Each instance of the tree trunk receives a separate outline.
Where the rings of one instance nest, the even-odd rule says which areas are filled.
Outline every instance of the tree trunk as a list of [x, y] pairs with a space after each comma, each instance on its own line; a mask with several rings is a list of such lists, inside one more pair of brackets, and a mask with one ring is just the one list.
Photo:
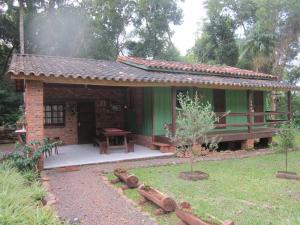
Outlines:
[[25, 53], [24, 48], [24, 4], [23, 0], [19, 0], [19, 25], [20, 45], [20, 54], [24, 54]]
[[192, 148], [194, 147], [192, 146], [193, 147], [189, 146], [191, 154], [190, 159], [190, 165], [191, 173], [192, 175], [194, 171], [193, 166], [194, 158], [193, 160], [194, 155], [193, 150]]

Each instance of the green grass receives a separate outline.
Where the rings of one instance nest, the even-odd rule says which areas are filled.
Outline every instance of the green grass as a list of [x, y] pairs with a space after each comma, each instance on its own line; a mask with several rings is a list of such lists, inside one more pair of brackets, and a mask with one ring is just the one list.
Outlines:
[[[300, 225], [300, 181], [286, 180], [275, 178], [276, 171], [285, 169], [284, 163], [285, 161], [284, 154], [274, 154], [272, 155], [255, 157], [251, 158], [220, 161], [212, 161], [200, 162], [195, 164], [195, 169], [207, 172], [210, 176], [208, 180], [200, 181], [185, 181], [178, 178], [180, 171], [189, 171], [189, 164], [143, 168], [134, 169], [130, 171], [139, 177], [141, 182], [152, 186], [166, 194], [176, 199], [177, 202], [187, 201], [191, 203], [194, 213], [208, 220], [211, 215], [219, 220], [224, 220], [228, 219], [232, 220], [239, 225]], [[300, 151], [289, 153], [289, 170], [300, 174]], [[159, 224], [164, 225], [175, 224], [178, 220], [173, 212], [171, 214], [155, 217]], [[127, 197], [137, 202], [140, 198], [136, 190], [127, 190], [124, 192]], [[153, 215], [155, 207], [148, 203], [142, 209]], [[107, 177], [111, 178], [113, 177], [110, 173]]]
[[0, 165], [0, 225], [16, 225], [20, 224], [25, 225], [57, 225], [61, 224], [53, 212], [49, 208], [43, 207], [42, 208], [40, 200], [45, 196], [45, 191], [37, 181], [32, 173], [27, 173], [23, 175], [15, 170], [6, 165]]

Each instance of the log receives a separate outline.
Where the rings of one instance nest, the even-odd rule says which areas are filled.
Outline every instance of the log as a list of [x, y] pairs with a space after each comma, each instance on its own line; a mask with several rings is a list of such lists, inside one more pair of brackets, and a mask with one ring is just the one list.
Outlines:
[[234, 222], [229, 220], [227, 220], [223, 222], [222, 225], [234, 225]]
[[177, 206], [176, 202], [171, 198], [166, 196], [162, 193], [155, 189], [151, 188], [145, 188], [144, 184], [143, 186], [142, 184], [138, 189], [139, 194], [146, 199], [152, 202], [158, 206], [166, 212], [170, 212], [175, 211], [175, 210]]
[[214, 225], [212, 224], [202, 220], [199, 218], [193, 215], [192, 213], [188, 212], [178, 209], [177, 208], [175, 212], [177, 216], [177, 217], [182, 220], [182, 221], [188, 225]]
[[187, 224], [181, 221], [175, 224], [173, 225], [187, 225]]
[[119, 172], [118, 170], [115, 170], [114, 173], [114, 175], [118, 177], [120, 180], [121, 181], [125, 183], [128, 187], [129, 188], [137, 188], [139, 186], [138, 181], [139, 181], [137, 177], [137, 176], [130, 174], [126, 173], [128, 172], [126, 171]]
[[300, 180], [300, 177], [296, 174], [298, 173], [290, 172], [282, 171], [278, 171], [276, 175], [277, 178], [287, 179]]
[[[214, 225], [216, 224], [212, 223], [202, 220], [194, 215], [190, 212], [184, 211], [180, 209], [176, 209], [175, 214], [176, 212], [177, 217], [185, 224], [190, 225]], [[220, 225], [234, 225], [234, 222], [227, 220], [221, 223], [223, 224]]]
[[119, 178], [114, 178], [116, 179], [112, 179], [111, 182], [113, 184], [115, 184], [121, 181]]

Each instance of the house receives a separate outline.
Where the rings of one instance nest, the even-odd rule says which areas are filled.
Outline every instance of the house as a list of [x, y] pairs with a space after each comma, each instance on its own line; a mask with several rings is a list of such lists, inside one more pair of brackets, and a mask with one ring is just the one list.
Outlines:
[[[300, 89], [296, 86], [292, 86], [281, 81], [276, 76], [227, 66], [220, 66], [144, 59], [124, 56], [118, 57], [117, 61], [111, 61], [51, 56], [14, 54], [7, 72], [16, 83], [19, 88], [24, 88], [25, 111], [27, 126], [27, 141], [36, 140], [46, 137], [53, 138], [58, 137], [67, 145], [75, 144], [90, 143], [95, 135], [99, 135], [102, 128], [113, 127], [122, 128], [132, 132], [132, 137], [139, 144], [150, 147], [155, 142], [163, 143], [168, 141], [165, 137], [165, 124], [174, 128], [176, 121], [176, 107], [178, 103], [176, 97], [179, 92], [197, 92], [204, 101], [209, 101], [219, 116], [230, 110], [228, 115], [219, 121], [215, 133], [222, 137], [222, 142], [241, 142], [243, 148], [252, 147], [255, 140], [269, 141], [275, 132], [274, 125], [290, 120], [292, 116], [291, 109], [291, 91]], [[287, 106], [284, 112], [267, 111], [266, 102], [270, 91], [281, 91], [286, 92], [287, 100]], [[276, 119], [276, 115], [281, 115], [281, 120]]]

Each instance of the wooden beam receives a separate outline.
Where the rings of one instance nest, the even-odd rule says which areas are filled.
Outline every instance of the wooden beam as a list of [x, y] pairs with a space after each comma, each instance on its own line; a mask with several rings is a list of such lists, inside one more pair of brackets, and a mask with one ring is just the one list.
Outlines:
[[249, 123], [248, 128], [248, 133], [251, 133], [252, 131], [252, 116], [253, 118], [252, 113], [254, 112], [253, 101], [253, 91], [251, 90], [247, 90], [248, 107], [248, 125]]

